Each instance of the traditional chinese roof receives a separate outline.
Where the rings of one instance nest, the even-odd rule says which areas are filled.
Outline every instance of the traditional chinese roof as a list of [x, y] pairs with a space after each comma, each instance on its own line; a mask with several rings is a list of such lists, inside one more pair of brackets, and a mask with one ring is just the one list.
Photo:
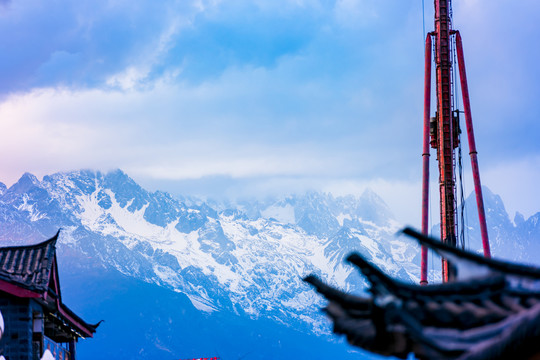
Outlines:
[[53, 238], [37, 244], [26, 246], [16, 246], [0, 248], [0, 279], [37, 292], [42, 292], [47, 291], [51, 271], [55, 256], [55, 247], [58, 236], [58, 232]]
[[453, 263], [457, 272], [457, 281], [450, 283], [422, 286], [405, 283], [389, 277], [358, 254], [351, 254], [347, 260], [359, 269], [370, 282], [370, 297], [361, 297], [344, 293], [327, 285], [313, 275], [304, 279], [313, 285], [329, 302], [324, 310], [334, 323], [334, 332], [345, 335], [351, 344], [379, 354], [405, 359], [412, 352], [420, 359], [501, 359], [516, 358], [525, 359], [540, 354], [540, 272], [538, 268], [485, 258], [475, 254], [447, 246], [439, 241], [425, 237], [411, 229], [406, 228], [405, 232]]
[[0, 291], [22, 298], [33, 298], [42, 303], [59, 322], [71, 325], [72, 331], [84, 337], [92, 337], [100, 323], [93, 325], [85, 322], [62, 302], [56, 256], [56, 244], [59, 232], [50, 239], [40, 243], [32, 245], [4, 247], [0, 248]]

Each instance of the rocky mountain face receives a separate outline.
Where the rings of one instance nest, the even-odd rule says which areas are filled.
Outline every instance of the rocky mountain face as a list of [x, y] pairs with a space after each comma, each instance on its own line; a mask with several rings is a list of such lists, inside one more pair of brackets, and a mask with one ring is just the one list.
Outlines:
[[306, 274], [315, 273], [347, 290], [362, 289], [361, 279], [351, 274], [354, 269], [343, 262], [344, 256], [352, 251], [360, 251], [393, 275], [411, 281], [417, 280], [418, 266], [411, 262], [418, 250], [406, 246], [394, 236], [399, 227], [385, 203], [373, 192], [367, 191], [360, 197], [334, 197], [328, 194], [313, 193], [267, 202], [253, 202], [230, 206], [214, 207], [205, 202], [174, 198], [167, 193], [146, 191], [121, 171], [106, 172], [80, 171], [45, 176], [41, 182], [31, 174], [24, 174], [19, 181], [8, 189], [3, 186], [0, 201], [0, 224], [4, 230], [0, 236], [3, 244], [26, 241], [38, 241], [50, 237], [61, 227], [59, 251], [71, 265], [86, 264], [115, 269], [123, 274], [186, 294], [197, 309], [206, 312], [227, 310], [257, 318], [264, 317], [287, 323], [295, 322], [309, 327], [316, 332], [324, 331], [324, 318], [316, 314], [321, 299], [300, 280]]
[[[411, 242], [395, 236], [400, 227], [383, 201], [369, 189], [359, 197], [350, 196], [340, 197], [315, 192], [274, 200], [221, 204], [194, 199], [176, 198], [166, 193], [146, 191], [121, 170], [110, 172], [78, 171], [45, 176], [40, 182], [34, 175], [26, 174], [9, 189], [0, 183], [0, 241], [4, 244], [41, 241], [52, 236], [61, 228], [58, 248], [60, 271], [81, 274], [78, 281], [83, 281], [89, 269], [102, 269], [107, 273], [119, 273], [123, 276], [186, 296], [197, 311], [203, 314], [232, 314], [248, 319], [262, 319], [311, 333], [323, 334], [329, 331], [327, 321], [317, 310], [323, 305], [321, 299], [300, 278], [313, 272], [346, 291], [363, 292], [364, 281], [343, 259], [350, 251], [360, 252], [390, 275], [412, 283], [418, 281], [419, 267], [419, 249]], [[526, 220], [517, 214], [514, 222], [510, 221], [500, 198], [486, 189], [484, 194], [490, 234], [494, 256], [535, 263], [534, 255], [540, 246], [540, 212]], [[467, 227], [471, 248], [481, 248], [474, 194], [468, 200]], [[87, 301], [82, 295], [77, 301]]]
[[[537, 255], [540, 250], [540, 211], [526, 220], [519, 212], [515, 214], [513, 222], [509, 216], [502, 200], [498, 195], [492, 193], [487, 187], [483, 187], [482, 191], [483, 195], [492, 257], [536, 265], [540, 265], [540, 260]], [[468, 240], [467, 247], [481, 252], [482, 246], [478, 216], [476, 208], [476, 201], [475, 194], [473, 193], [466, 199], [465, 226], [465, 235]]]

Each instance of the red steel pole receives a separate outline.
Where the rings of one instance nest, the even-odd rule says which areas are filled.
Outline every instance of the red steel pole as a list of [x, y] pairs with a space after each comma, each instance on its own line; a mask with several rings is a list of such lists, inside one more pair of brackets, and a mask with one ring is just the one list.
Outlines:
[[[435, 36], [437, 87], [437, 157], [439, 165], [439, 182], [441, 221], [441, 238], [443, 242], [451, 246], [456, 246], [456, 237], [454, 163], [454, 150], [458, 143], [454, 138], [452, 119], [452, 100], [451, 96], [452, 88], [451, 78], [452, 70], [452, 64], [450, 60], [450, 33], [451, 29], [450, 12], [450, 0], [435, 0]], [[453, 274], [448, 260], [442, 258], [442, 274], [443, 282], [453, 281]]]
[[[431, 91], [431, 78], [432, 48], [431, 33], [427, 35], [425, 47], [425, 66], [424, 99], [424, 117], [423, 140], [423, 151], [422, 155], [423, 167], [422, 192], [422, 232], [424, 235], [428, 235], [428, 223], [429, 201], [429, 168], [430, 146], [430, 113]], [[420, 285], [428, 285], [427, 274], [428, 253], [426, 247], [422, 245], [421, 252], [421, 276]]]
[[478, 211], [481, 234], [484, 253], [485, 258], [491, 258], [490, 250], [484, 206], [477, 156], [470, 104], [468, 86], [462, 44], [462, 40], [459, 31], [456, 31], [456, 47], [463, 101], [468, 139], [470, 152], [472, 170]]

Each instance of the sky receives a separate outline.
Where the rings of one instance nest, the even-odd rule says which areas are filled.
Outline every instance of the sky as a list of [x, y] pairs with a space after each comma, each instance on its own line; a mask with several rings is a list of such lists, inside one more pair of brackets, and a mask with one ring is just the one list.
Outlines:
[[[368, 186], [383, 198], [401, 221], [418, 226], [420, 221], [420, 197], [424, 51], [424, 32], [433, 30], [433, 2], [425, 0], [423, 21], [422, 0], [178, 0], [174, 1], [94, 0], [0, 0], [0, 154], [0, 181], [10, 186], [26, 171], [39, 177], [56, 172], [83, 169], [107, 170], [120, 168], [148, 189], [212, 197], [261, 197], [315, 189], [340, 194], [360, 194]], [[539, 211], [540, 147], [540, 68], [536, 65], [540, 55], [540, 2], [536, 0], [453, 0], [454, 27], [462, 33], [482, 182], [503, 198], [512, 219], [516, 209], [527, 217]], [[466, 191], [473, 191], [469, 162], [465, 156]], [[437, 180], [435, 155], [432, 150], [431, 182], [435, 191]], [[436, 207], [436, 193], [432, 191], [432, 206]]]

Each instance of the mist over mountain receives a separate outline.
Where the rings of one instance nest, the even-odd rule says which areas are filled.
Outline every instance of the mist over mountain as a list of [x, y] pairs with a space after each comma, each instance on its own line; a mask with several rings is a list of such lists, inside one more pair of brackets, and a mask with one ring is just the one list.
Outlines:
[[[329, 324], [319, 310], [323, 301], [300, 279], [311, 272], [347, 291], [363, 292], [364, 281], [343, 259], [350, 251], [360, 252], [390, 275], [411, 282], [417, 282], [419, 273], [419, 249], [412, 243], [394, 235], [401, 228], [388, 207], [377, 194], [368, 190], [360, 196], [335, 197], [329, 194], [315, 192], [262, 201], [247, 201], [227, 204], [190, 198], [177, 198], [160, 191], [148, 192], [120, 170], [104, 173], [85, 170], [45, 176], [40, 182], [34, 175], [26, 173], [10, 189], [0, 183], [0, 240], [5, 244], [37, 242], [53, 236], [61, 227], [58, 249], [61, 282], [66, 303], [90, 321], [106, 318], [95, 339], [82, 342], [79, 356], [83, 359], [98, 353], [117, 359], [203, 356], [218, 352], [238, 357], [251, 347], [258, 347], [249, 358], [291, 358], [295, 355], [304, 358], [308, 344], [313, 358], [358, 356], [347, 345], [328, 342]], [[539, 213], [527, 219], [518, 216], [511, 222], [501, 199], [486, 188], [484, 195], [493, 255], [533, 263], [533, 252], [525, 249], [537, 249], [540, 232]], [[472, 248], [478, 247], [479, 235], [475, 207], [468, 205], [467, 230]], [[475, 201], [472, 194], [466, 202]]]

